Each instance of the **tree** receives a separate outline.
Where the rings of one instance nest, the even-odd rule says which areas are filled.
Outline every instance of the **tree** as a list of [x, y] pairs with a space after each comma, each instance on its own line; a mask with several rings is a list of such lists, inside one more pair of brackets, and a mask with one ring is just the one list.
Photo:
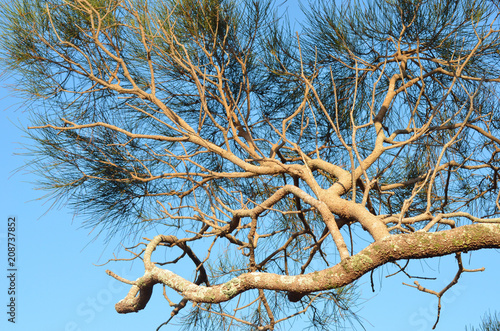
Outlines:
[[[462, 265], [461, 252], [500, 247], [500, 115], [497, 86], [500, 81], [499, 8], [495, 1], [397, 0], [335, 3], [325, 0], [311, 4], [300, 34], [292, 34], [287, 22], [270, 1], [196, 0], [135, 1], [131, 0], [14, 0], [2, 6], [2, 57], [4, 68], [19, 77], [16, 88], [27, 97], [34, 122], [29, 132], [35, 143], [30, 165], [42, 175], [41, 184], [56, 201], [68, 201], [77, 213], [88, 216], [85, 224], [107, 234], [131, 237], [138, 245], [127, 250], [144, 261], [145, 274], [131, 282], [108, 270], [111, 276], [132, 286], [127, 296], [115, 305], [119, 313], [136, 312], [146, 307], [156, 284], [162, 284], [174, 316], [189, 302], [195, 303], [188, 316], [192, 327], [275, 329], [285, 320], [307, 313], [317, 328], [330, 328], [350, 307], [355, 280], [381, 266], [404, 261], [455, 254], [458, 267], [453, 281], [438, 293], [416, 282], [414, 288], [438, 296], [438, 300], [467, 271]], [[170, 265], [185, 257], [193, 260], [193, 273], [183, 277]], [[153, 259], [153, 251], [164, 248], [170, 256], [181, 249], [180, 258], [160, 262]], [[162, 234], [139, 243], [142, 232], [151, 227], [161, 228]], [[174, 305], [168, 296], [177, 291], [183, 300]], [[364, 248], [354, 238], [369, 240]]]
[[[477, 329], [473, 327], [470, 328], [470, 331], [477, 331], [475, 330], [482, 331], [496, 331], [500, 330], [500, 317], [498, 313], [493, 314], [489, 311], [484, 317], [481, 324], [479, 328]], [[469, 330], [466, 326], [466, 331]]]

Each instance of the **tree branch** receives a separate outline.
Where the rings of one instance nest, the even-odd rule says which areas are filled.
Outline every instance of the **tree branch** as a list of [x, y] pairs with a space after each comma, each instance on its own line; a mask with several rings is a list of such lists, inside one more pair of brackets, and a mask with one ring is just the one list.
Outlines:
[[223, 284], [207, 287], [199, 286], [183, 278], [168, 270], [154, 266], [138, 279], [126, 297], [115, 305], [117, 312], [122, 313], [136, 312], [145, 308], [151, 294], [152, 288], [156, 283], [161, 283], [177, 291], [185, 298], [194, 302], [218, 303], [227, 301], [239, 294], [251, 289], [263, 289], [296, 293], [304, 295], [313, 292], [328, 290], [347, 285], [372, 270], [387, 263], [403, 259], [417, 259], [441, 256], [463, 251], [469, 251], [487, 248], [500, 248], [500, 224], [475, 224], [433, 233], [415, 233], [394, 235], [373, 243], [357, 254], [342, 261], [333, 267], [307, 274], [294, 276], [286, 276], [268, 273], [259, 273], [255, 272], [243, 274]]

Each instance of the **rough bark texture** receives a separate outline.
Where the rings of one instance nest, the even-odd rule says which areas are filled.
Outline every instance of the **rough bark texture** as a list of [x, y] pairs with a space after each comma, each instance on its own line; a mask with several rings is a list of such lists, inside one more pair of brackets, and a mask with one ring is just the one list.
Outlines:
[[500, 248], [500, 224], [474, 224], [435, 233], [418, 232], [411, 234], [404, 234], [392, 235], [373, 243], [354, 256], [346, 258], [336, 265], [330, 268], [302, 275], [290, 276], [256, 272], [244, 274], [223, 284], [207, 287], [199, 286], [180, 277], [168, 270], [154, 267], [143, 276], [136, 281], [126, 298], [114, 305], [118, 313], [137, 312], [145, 307], [150, 297], [153, 285], [159, 282], [177, 291], [185, 298], [194, 302], [217, 303], [227, 301], [239, 294], [250, 289], [262, 289], [291, 292], [296, 298], [309, 293], [337, 288], [351, 283], [370, 271], [389, 262], [404, 259], [415, 259], [428, 258], [446, 255], [458, 252], [470, 251], [487, 248]]

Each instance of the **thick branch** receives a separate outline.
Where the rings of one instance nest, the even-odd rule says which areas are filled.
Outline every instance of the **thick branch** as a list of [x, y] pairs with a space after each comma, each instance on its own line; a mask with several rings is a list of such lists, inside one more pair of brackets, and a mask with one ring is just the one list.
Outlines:
[[263, 289], [304, 294], [336, 288], [349, 284], [374, 269], [387, 263], [402, 259], [417, 259], [441, 256], [463, 251], [469, 251], [487, 248], [500, 248], [500, 224], [473, 224], [449, 230], [431, 233], [418, 232], [410, 234], [401, 234], [388, 237], [373, 243], [357, 254], [342, 261], [333, 267], [304, 275], [286, 276], [268, 273], [260, 273], [254, 272], [241, 275], [223, 284], [210, 287], [199, 286], [186, 280], [170, 271], [155, 266], [136, 281], [126, 298], [117, 303], [115, 307], [119, 313], [137, 312], [145, 307], [154, 284], [161, 283], [177, 291], [185, 298], [194, 302], [218, 303], [230, 300], [237, 295], [250, 289]]

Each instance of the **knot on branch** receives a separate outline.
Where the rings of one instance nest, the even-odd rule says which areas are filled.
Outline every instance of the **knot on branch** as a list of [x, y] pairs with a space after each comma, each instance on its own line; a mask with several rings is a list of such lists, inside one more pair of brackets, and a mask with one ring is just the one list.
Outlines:
[[291, 291], [287, 293], [288, 300], [291, 302], [297, 302], [301, 300], [304, 296], [308, 294], [309, 293], [299, 292], [291, 292]]

